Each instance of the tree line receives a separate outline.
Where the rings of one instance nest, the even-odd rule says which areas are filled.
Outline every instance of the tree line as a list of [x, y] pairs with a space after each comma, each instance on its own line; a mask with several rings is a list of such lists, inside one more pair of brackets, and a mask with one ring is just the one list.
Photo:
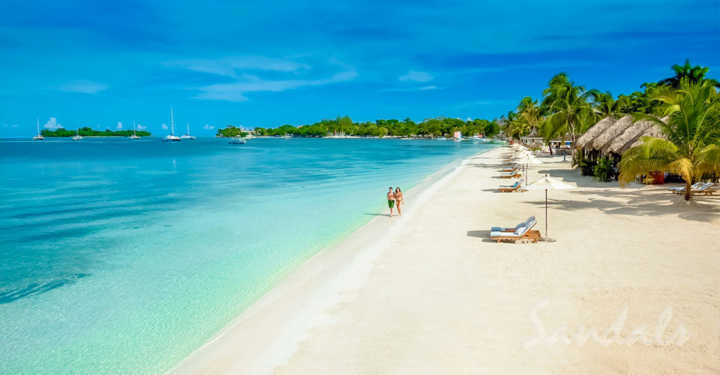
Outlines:
[[[325, 119], [311, 124], [301, 125], [292, 125], [288, 124], [272, 128], [255, 127], [255, 135], [266, 136], [279, 136], [320, 137], [336, 135], [341, 135], [367, 137], [383, 137], [387, 136], [400, 137], [432, 137], [451, 136], [455, 131], [460, 131], [465, 135], [482, 135], [491, 138], [500, 132], [500, 125], [495, 121], [479, 119], [465, 121], [460, 119], [443, 117], [428, 119], [418, 123], [408, 118], [403, 120], [391, 119], [380, 119], [375, 121], [359, 122], [353, 122], [349, 116], [342, 116], [335, 119]], [[232, 125], [218, 131], [218, 136], [226, 136], [227, 132], [237, 128]]]
[[[113, 131], [108, 129], [104, 130], [95, 130], [89, 127], [82, 127], [77, 130], [72, 130], [63, 128], [59, 128], [54, 130], [46, 129], [42, 130], [41, 133], [44, 137], [72, 137], [78, 134], [81, 136], [104, 136], [108, 137], [113, 136], [123, 136], [128, 137], [134, 133], [133, 130], [119, 130]], [[136, 135], [145, 137], [151, 135], [151, 132], [140, 130], [135, 132]]]

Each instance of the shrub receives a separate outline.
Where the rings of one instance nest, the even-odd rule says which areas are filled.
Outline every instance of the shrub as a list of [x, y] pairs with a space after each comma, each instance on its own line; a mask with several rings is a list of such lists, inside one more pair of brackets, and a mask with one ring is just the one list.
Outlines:
[[616, 177], [615, 167], [613, 161], [610, 159], [605, 157], [601, 157], [596, 164], [593, 169], [593, 175], [600, 181], [604, 182], [608, 182], [612, 180]]
[[574, 154], [572, 165], [581, 169], [581, 174], [584, 176], [589, 176], [594, 175], [594, 170], [595, 164], [591, 161], [585, 158], [583, 151], [579, 151]]

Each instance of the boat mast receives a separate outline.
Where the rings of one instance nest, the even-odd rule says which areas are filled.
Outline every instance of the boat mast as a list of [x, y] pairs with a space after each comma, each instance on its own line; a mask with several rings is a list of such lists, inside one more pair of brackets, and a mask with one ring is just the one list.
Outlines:
[[134, 119], [133, 124], [133, 135], [136, 135], [136, 124]]
[[174, 135], [174, 120], [173, 113], [173, 109], [171, 106], [171, 135], [175, 136]]
[[189, 137], [190, 133], [189, 123], [186, 124], [187, 130], [187, 134]]
[[36, 125], [37, 131], [37, 135], [40, 136], [39, 123], [39, 119], [36, 119]]

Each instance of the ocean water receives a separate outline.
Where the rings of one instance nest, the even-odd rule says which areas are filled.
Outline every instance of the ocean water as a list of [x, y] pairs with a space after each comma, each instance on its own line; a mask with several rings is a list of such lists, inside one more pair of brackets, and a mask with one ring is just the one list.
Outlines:
[[293, 267], [385, 210], [385, 193], [389, 185], [411, 188], [442, 167], [494, 146], [480, 143], [443, 141], [350, 139], [253, 139], [245, 145], [232, 145], [218, 138], [166, 144], [157, 139], [86, 139], [82, 141], [50, 140], [43, 142], [0, 140], [0, 374], [155, 374], [165, 372], [214, 335]]

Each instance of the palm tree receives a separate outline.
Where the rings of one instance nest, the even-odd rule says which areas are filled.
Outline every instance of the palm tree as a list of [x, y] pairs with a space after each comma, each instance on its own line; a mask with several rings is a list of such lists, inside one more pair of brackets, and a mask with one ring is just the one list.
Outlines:
[[541, 108], [537, 105], [537, 101], [534, 100], [530, 97], [524, 97], [521, 101], [517, 108], [518, 120], [523, 123], [525, 128], [529, 129], [529, 133], [531, 133], [535, 130], [539, 128], [543, 120]]
[[679, 88], [682, 80], [686, 79], [691, 83], [700, 83], [708, 79], [715, 86], [720, 88], [720, 82], [713, 79], [705, 78], [705, 77], [709, 70], [709, 67], [696, 66], [692, 66], [687, 58], [683, 66], [676, 64], [671, 67], [675, 73], [675, 75], [662, 80], [657, 83], [660, 85], [669, 86], [675, 88]]
[[651, 98], [667, 105], [664, 115], [669, 116], [666, 123], [655, 115], [641, 114], [637, 117], [652, 121], [659, 125], [667, 136], [667, 140], [658, 138], [645, 137], [642, 144], [632, 148], [625, 152], [619, 165], [620, 169], [619, 182], [624, 185], [639, 176], [654, 171], [662, 171], [679, 174], [686, 183], [685, 200], [691, 199], [691, 184], [707, 173], [720, 173], [720, 100], [720, 96], [710, 81], [694, 82], [684, 77], [679, 84], [679, 89], [675, 90], [668, 86], [654, 91]]
[[530, 131], [526, 123], [520, 121], [518, 114], [510, 110], [507, 114], [501, 117], [501, 120], [503, 124], [503, 131], [506, 136], [512, 139], [520, 139], [520, 137], [527, 135]]
[[592, 94], [587, 91], [581, 86], [577, 86], [571, 81], [570, 81], [565, 73], [560, 73], [552, 78], [548, 87], [543, 91], [544, 97], [542, 105], [547, 115], [543, 125], [544, 137], [548, 140], [558, 137], [564, 138], [567, 134], [574, 144], [577, 136], [586, 130], [593, 122], [587, 120], [589, 118], [588, 114], [592, 114], [592, 108], [586, 99]]
[[592, 108], [594, 113], [598, 115], [599, 118], [612, 117], [616, 117], [620, 112], [620, 107], [623, 103], [618, 100], [615, 100], [612, 95], [609, 91], [604, 93], [597, 90], [591, 90], [590, 94], [593, 100]]

